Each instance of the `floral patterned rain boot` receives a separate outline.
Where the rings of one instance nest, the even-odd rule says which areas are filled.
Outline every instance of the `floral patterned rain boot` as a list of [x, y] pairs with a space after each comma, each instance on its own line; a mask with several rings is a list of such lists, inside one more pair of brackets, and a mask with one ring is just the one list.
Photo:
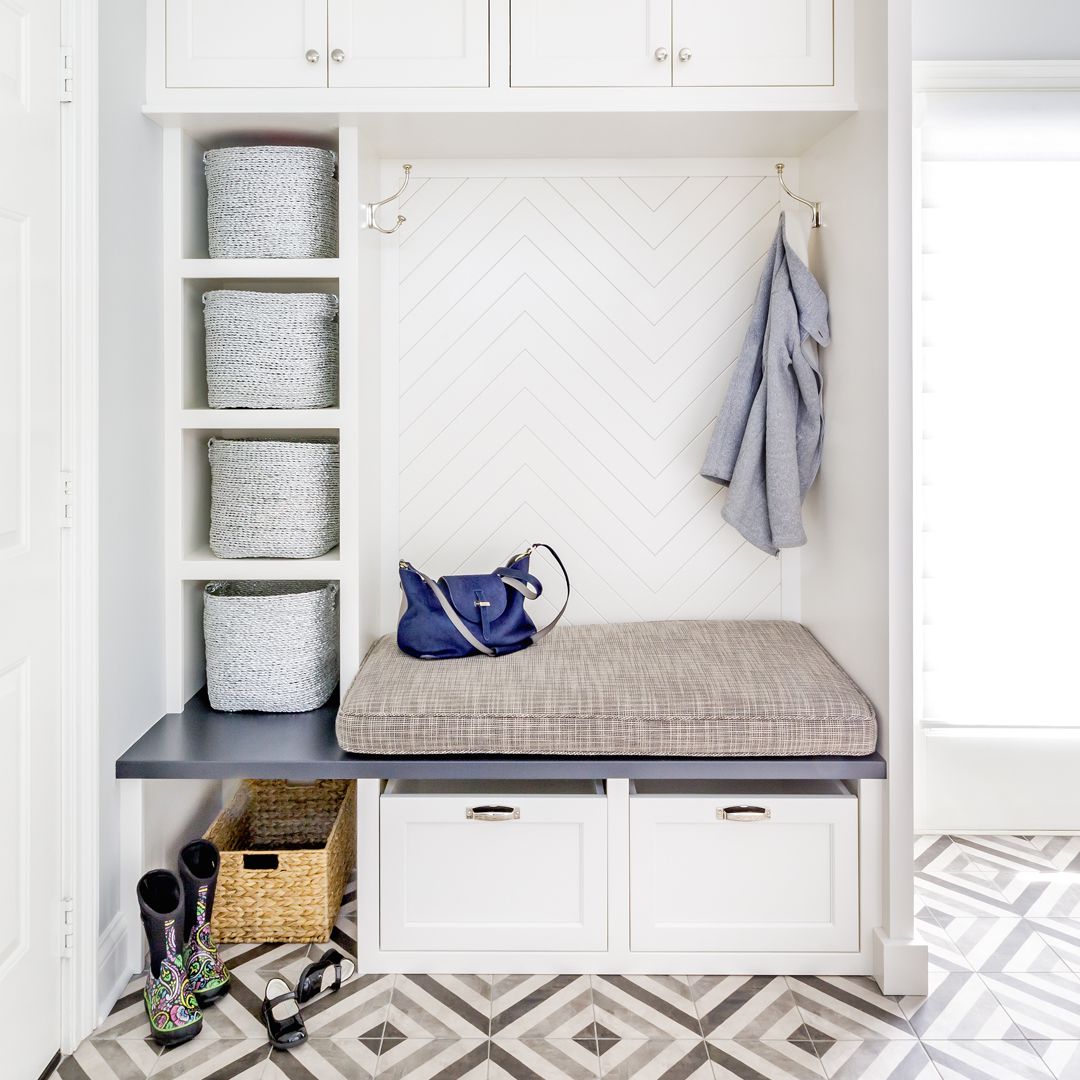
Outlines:
[[202, 1013], [188, 983], [181, 941], [184, 919], [184, 896], [180, 881], [170, 870], [151, 870], [140, 879], [137, 889], [142, 921], [149, 947], [150, 967], [144, 991], [144, 1001], [153, 1039], [163, 1046], [175, 1046], [194, 1038], [202, 1028]]
[[187, 978], [199, 1006], [203, 1008], [229, 992], [230, 974], [219, 957], [217, 945], [211, 934], [211, 920], [220, 860], [219, 851], [211, 841], [199, 839], [182, 847], [178, 861], [179, 874], [184, 890], [184, 956]]

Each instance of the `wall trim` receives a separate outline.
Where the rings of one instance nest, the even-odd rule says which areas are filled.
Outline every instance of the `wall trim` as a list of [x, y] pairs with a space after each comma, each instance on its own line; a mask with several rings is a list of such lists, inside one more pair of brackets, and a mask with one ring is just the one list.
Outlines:
[[123, 992], [131, 978], [132, 970], [129, 954], [129, 920], [124, 911], [116, 913], [109, 924], [99, 937], [97, 943], [98, 968], [97, 981], [99, 996], [96, 1006], [97, 1023], [101, 1022], [108, 1014]]
[[913, 82], [915, 91], [1073, 90], [1080, 89], [1080, 60], [1009, 60], [993, 61], [971, 60], [930, 61], [913, 61]]
[[61, 758], [60, 767], [62, 896], [73, 900], [72, 951], [61, 963], [61, 1049], [69, 1054], [97, 1025], [98, 935], [98, 785], [99, 781], [97, 464], [98, 454], [98, 146], [97, 45], [98, 0], [61, 0], [61, 40], [73, 49], [73, 100], [61, 106], [62, 326], [62, 468], [74, 476], [74, 519], [62, 536], [61, 595]]

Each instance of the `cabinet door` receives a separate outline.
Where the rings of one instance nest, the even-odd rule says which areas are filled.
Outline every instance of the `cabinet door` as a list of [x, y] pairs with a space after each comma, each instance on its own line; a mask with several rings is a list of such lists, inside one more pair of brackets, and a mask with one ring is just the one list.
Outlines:
[[326, 87], [326, 0], [167, 0], [167, 85], [171, 87]]
[[671, 0], [511, 0], [511, 85], [522, 86], [667, 86], [671, 84], [670, 32]]
[[330, 85], [334, 87], [476, 87], [488, 85], [488, 0], [329, 0]]
[[833, 0], [673, 0], [674, 85], [681, 86], [742, 86], [829, 85], [833, 83]]

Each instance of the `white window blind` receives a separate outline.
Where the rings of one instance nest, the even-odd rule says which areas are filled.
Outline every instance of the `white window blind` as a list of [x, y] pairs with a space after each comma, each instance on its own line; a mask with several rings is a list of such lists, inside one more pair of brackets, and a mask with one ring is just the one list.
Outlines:
[[[933, 133], [934, 160], [923, 160], [921, 180], [921, 392], [916, 432], [922, 479], [918, 510], [921, 525], [922, 643], [921, 712], [927, 727], [1080, 727], [1080, 291], [1079, 160], [1054, 160], [1052, 143], [1037, 160], [988, 160], [961, 137], [965, 160], [948, 159], [949, 134]], [[982, 137], [993, 131], [985, 113], [980, 120]]]

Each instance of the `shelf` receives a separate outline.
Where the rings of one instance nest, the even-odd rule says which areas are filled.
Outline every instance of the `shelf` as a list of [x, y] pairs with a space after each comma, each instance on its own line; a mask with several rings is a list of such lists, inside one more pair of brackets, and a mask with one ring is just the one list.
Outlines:
[[314, 409], [203, 409], [191, 408], [180, 410], [180, 425], [182, 429], [266, 430], [272, 433], [275, 429], [317, 429], [340, 428], [340, 410], [336, 408]]
[[216, 580], [337, 580], [340, 576], [339, 548], [335, 548], [324, 555], [309, 559], [252, 558], [222, 559], [212, 554], [207, 544], [191, 553], [180, 562], [181, 579], [193, 581]]
[[204, 689], [189, 700], [182, 713], [164, 715], [116, 761], [115, 774], [118, 779], [190, 779], [271, 778], [303, 781], [342, 778], [576, 779], [635, 778], [670, 779], [883, 779], [887, 766], [879, 753], [860, 758], [826, 757], [790, 758], [618, 758], [467, 756], [441, 757], [390, 757], [347, 754], [338, 745], [335, 732], [336, 698], [318, 710], [300, 714], [222, 713], [211, 709]]
[[315, 279], [338, 278], [340, 262], [335, 258], [290, 259], [211, 259], [193, 258], [179, 260], [180, 278], [187, 279], [277, 279], [284, 278]]

